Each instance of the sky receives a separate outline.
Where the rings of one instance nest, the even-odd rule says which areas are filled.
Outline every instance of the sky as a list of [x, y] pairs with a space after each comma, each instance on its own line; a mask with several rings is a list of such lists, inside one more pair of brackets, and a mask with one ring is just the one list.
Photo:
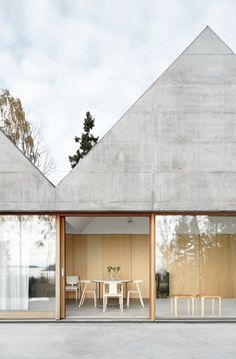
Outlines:
[[28, 120], [35, 124], [42, 123], [44, 128], [44, 140], [50, 147], [57, 166], [56, 170], [49, 178], [55, 185], [71, 170], [67, 155], [73, 155], [77, 148], [73, 138], [80, 135], [83, 129], [83, 122], [86, 111], [90, 111], [95, 119], [94, 135], [101, 138], [140, 96], [181, 53], [208, 24], [226, 43], [232, 50], [236, 52], [236, 0], [85, 0], [0, 0], [0, 89], [7, 88], [16, 97], [21, 99]]

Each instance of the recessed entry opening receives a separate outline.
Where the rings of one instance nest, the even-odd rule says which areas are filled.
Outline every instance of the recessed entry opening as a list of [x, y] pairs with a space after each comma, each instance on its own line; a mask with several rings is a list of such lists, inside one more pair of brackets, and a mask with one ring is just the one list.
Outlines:
[[65, 300], [66, 318], [89, 319], [121, 319], [147, 319], [149, 315], [149, 217], [77, 217], [65, 217]]

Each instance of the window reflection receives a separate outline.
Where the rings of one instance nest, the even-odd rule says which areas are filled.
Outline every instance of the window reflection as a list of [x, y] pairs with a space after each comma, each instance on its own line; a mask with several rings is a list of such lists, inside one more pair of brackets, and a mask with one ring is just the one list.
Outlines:
[[[171, 317], [170, 311], [169, 298], [177, 296], [181, 298], [178, 310], [178, 316], [183, 316], [188, 315], [184, 296], [193, 296], [195, 303], [194, 316], [201, 316], [201, 297], [207, 297], [208, 308], [204, 309], [204, 316], [210, 316], [217, 313], [212, 311], [212, 307], [214, 300], [210, 297], [219, 297], [222, 301], [222, 315], [227, 316], [236, 316], [236, 223], [236, 219], [232, 217], [192, 216], [157, 216], [156, 233], [156, 262], [157, 284], [157, 315]], [[163, 291], [164, 285], [164, 280], [167, 289]]]
[[43, 215], [39, 216], [22, 216], [0, 216], [0, 310], [24, 310], [43, 311], [54, 310], [55, 306], [55, 240], [56, 236], [55, 231], [55, 217]]

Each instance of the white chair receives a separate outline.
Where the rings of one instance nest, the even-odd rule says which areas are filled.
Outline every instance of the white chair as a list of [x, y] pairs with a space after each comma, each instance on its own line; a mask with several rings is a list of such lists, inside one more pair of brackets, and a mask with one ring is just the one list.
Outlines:
[[136, 289], [134, 290], [128, 290], [127, 297], [127, 307], [129, 307], [130, 298], [130, 294], [138, 294], [140, 302], [142, 307], [144, 308], [144, 305], [139, 284], [143, 283], [143, 280], [134, 280], [133, 282], [135, 285]]
[[96, 309], [97, 305], [97, 301], [96, 290], [94, 289], [88, 289], [88, 286], [93, 283], [91, 280], [80, 280], [81, 284], [84, 284], [84, 287], [82, 293], [81, 299], [79, 305], [80, 308], [84, 303], [84, 299], [85, 301], [86, 294], [93, 294], [94, 302], [94, 306]]
[[80, 298], [80, 291], [79, 276], [66, 276], [66, 282], [65, 291], [68, 292], [75, 292], [76, 294], [76, 302], [78, 299], [79, 296]]
[[105, 312], [107, 308], [108, 298], [118, 298], [121, 312], [123, 312], [123, 283], [120, 281], [106, 281], [104, 282], [103, 283], [103, 312]]

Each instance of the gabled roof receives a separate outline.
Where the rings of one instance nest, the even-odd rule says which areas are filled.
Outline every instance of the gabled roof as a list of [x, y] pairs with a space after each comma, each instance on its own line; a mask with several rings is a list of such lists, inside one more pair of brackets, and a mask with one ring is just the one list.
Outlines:
[[163, 74], [137, 101], [90, 152], [61, 182], [56, 188], [56, 208], [60, 210], [105, 211], [194, 210], [228, 210], [235, 209], [236, 201], [236, 140], [236, 58], [232, 51], [208, 26]]
[[4, 212], [13, 211], [32, 211], [53, 210], [54, 206], [54, 186], [24, 155], [0, 129], [0, 211]]
[[194, 211], [220, 211], [235, 210], [236, 203], [236, 56], [232, 51], [208, 26], [121, 118], [90, 152], [60, 183], [56, 188], [25, 157], [0, 130], [0, 212], [8, 212], [33, 211], [37, 212], [56, 211]]

